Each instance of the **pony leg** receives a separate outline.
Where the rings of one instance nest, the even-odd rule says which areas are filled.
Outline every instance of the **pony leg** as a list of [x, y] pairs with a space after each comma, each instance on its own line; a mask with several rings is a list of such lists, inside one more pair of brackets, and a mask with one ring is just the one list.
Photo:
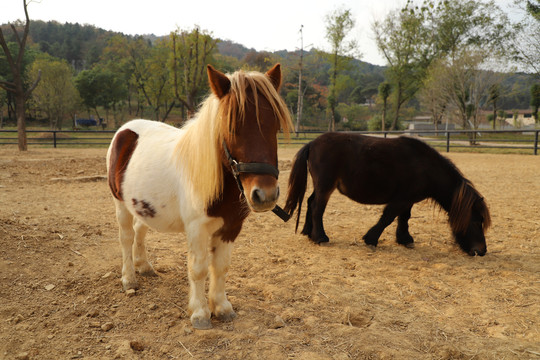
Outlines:
[[147, 252], [145, 244], [145, 237], [149, 228], [143, 223], [139, 220], [135, 218], [134, 224], [135, 236], [135, 242], [133, 247], [134, 265], [138, 273], [144, 276], [158, 276], [149, 262], [147, 258]]
[[209, 309], [205, 294], [205, 285], [208, 274], [208, 253], [210, 234], [206, 230], [204, 224], [199, 221], [193, 221], [189, 226], [187, 231], [188, 245], [188, 276], [190, 285], [189, 304], [189, 308], [192, 312], [191, 319], [192, 326], [197, 329], [208, 329], [212, 328], [210, 319], [211, 313]]
[[123, 262], [122, 271], [122, 282], [124, 290], [134, 289], [138, 288], [133, 260], [133, 244], [135, 233], [133, 227], [133, 215], [128, 211], [123, 202], [116, 200], [115, 199], [117, 220], [119, 225], [119, 238], [121, 246]]
[[325, 193], [321, 193], [317, 192], [314, 197], [311, 203], [312, 203], [312, 230], [310, 235], [310, 239], [314, 242], [318, 244], [322, 243], [329, 242], [329, 238], [325, 232], [323, 225], [323, 215], [330, 197], [331, 192]]
[[313, 228], [312, 213], [312, 203], [315, 196], [314, 191], [309, 197], [307, 200], [307, 206], [305, 220], [304, 226], [302, 232], [301, 230], [301, 234], [309, 236], [311, 236], [312, 228]]
[[228, 300], [225, 291], [225, 284], [226, 276], [230, 267], [233, 244], [232, 242], [223, 242], [220, 237], [214, 236], [212, 239], [212, 254], [210, 268], [209, 301], [210, 309], [215, 316], [222, 321], [231, 321], [236, 315], [231, 304]]
[[396, 231], [396, 237], [397, 243], [403, 245], [408, 248], [414, 248], [414, 238], [410, 235], [409, 230], [408, 220], [409, 220], [411, 216], [411, 212], [412, 204], [398, 216], [398, 223]]
[[403, 204], [390, 203], [384, 208], [383, 213], [378, 222], [364, 235], [363, 239], [367, 245], [377, 246], [379, 237], [387, 226], [391, 224], [398, 215], [402, 212], [404, 208]]

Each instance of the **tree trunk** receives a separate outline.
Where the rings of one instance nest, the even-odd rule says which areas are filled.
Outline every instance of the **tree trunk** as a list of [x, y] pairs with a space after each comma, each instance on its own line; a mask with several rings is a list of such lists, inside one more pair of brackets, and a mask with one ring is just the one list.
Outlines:
[[496, 128], [497, 114], [497, 108], [495, 104], [494, 103], [493, 112], [493, 130], [497, 129]]
[[397, 93], [396, 104], [396, 108], [394, 118], [392, 122], [391, 126], [389, 130], [391, 131], [396, 130], [397, 123], [399, 118], [400, 109], [402, 104], [402, 87], [401, 83], [398, 82], [398, 87], [396, 93]]
[[15, 96], [16, 100], [17, 127], [18, 133], [18, 147], [19, 151], [27, 151], [27, 142], [26, 129], [25, 106], [25, 101], [24, 96]]
[[386, 99], [384, 99], [383, 104], [382, 121], [381, 126], [381, 130], [384, 131], [385, 131], [386, 113], [386, 109], [387, 105], [386, 103]]

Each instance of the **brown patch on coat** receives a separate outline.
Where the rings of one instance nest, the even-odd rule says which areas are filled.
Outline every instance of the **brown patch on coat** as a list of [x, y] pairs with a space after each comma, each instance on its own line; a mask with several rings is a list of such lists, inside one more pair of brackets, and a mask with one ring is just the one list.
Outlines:
[[111, 145], [110, 162], [110, 166], [108, 176], [108, 184], [114, 197], [119, 200], [123, 200], [121, 188], [125, 171], [126, 170], [130, 159], [137, 145], [138, 134], [129, 129], [125, 129], [116, 134], [113, 144]]
[[142, 217], [155, 217], [156, 213], [156, 211], [154, 207], [148, 202], [144, 200], [140, 200], [140, 201], [134, 198], [133, 197], [132, 202], [132, 203], [135, 209], [136, 213]]
[[233, 242], [238, 235], [242, 227], [243, 222], [250, 212], [249, 208], [239, 190], [232, 174], [230, 171], [224, 171], [224, 189], [221, 198], [213, 202], [206, 212], [209, 217], [221, 217], [224, 221], [223, 225], [214, 235], [221, 237], [222, 241], [227, 242]]

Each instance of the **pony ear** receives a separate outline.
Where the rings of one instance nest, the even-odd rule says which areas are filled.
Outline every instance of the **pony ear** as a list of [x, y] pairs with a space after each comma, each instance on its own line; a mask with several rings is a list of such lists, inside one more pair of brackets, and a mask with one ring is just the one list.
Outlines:
[[270, 79], [276, 90], [279, 91], [279, 90], [281, 83], [281, 72], [280, 63], [276, 63], [266, 74]]
[[209, 82], [211, 88], [213, 93], [220, 99], [227, 95], [230, 90], [231, 83], [228, 77], [224, 74], [220, 72], [210, 65], [207, 65], [207, 71]]

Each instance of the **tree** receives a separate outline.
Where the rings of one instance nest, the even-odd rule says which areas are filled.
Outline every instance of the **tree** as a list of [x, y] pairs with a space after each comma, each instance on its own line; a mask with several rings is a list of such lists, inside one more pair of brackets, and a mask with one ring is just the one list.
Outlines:
[[438, 58], [446, 61], [446, 66], [451, 66], [454, 61], [462, 62], [456, 67], [464, 69], [462, 61], [467, 54], [473, 55], [483, 51], [482, 65], [473, 67], [478, 70], [490, 61], [494, 63], [504, 55], [508, 43], [513, 37], [506, 14], [491, 1], [487, 2], [468, 0], [442, 1], [424, 0], [421, 6], [416, 6], [409, 0], [401, 11], [392, 13], [382, 22], [374, 22], [373, 27], [378, 48], [388, 61], [388, 78], [393, 86], [393, 98], [395, 113], [392, 128], [396, 125], [401, 109], [416, 93], [422, 85], [432, 62]]
[[489, 89], [489, 97], [488, 102], [492, 104], [493, 108], [493, 124], [492, 126], [494, 130], [496, 129], [497, 113], [497, 103], [501, 96], [501, 93], [500, 86], [498, 83], [491, 85]]
[[342, 67], [357, 50], [357, 44], [356, 40], [344, 41], [348, 34], [355, 26], [355, 22], [349, 9], [339, 9], [326, 16], [326, 38], [330, 44], [331, 48], [330, 58], [332, 66], [331, 69], [330, 92], [328, 99], [328, 105], [330, 109], [331, 119], [329, 125], [329, 130], [334, 131], [335, 129], [336, 114], [337, 98], [338, 94], [337, 89], [337, 84], [338, 74]]
[[44, 56], [34, 61], [32, 65], [30, 73], [32, 77], [36, 77], [40, 70], [42, 73], [42, 78], [39, 84], [33, 92], [32, 97], [40, 109], [44, 111], [49, 119], [50, 123], [51, 129], [62, 129], [62, 123], [63, 119], [74, 113], [80, 99], [73, 82], [72, 67], [64, 60], [55, 59], [49, 56]]
[[40, 80], [40, 72], [34, 82], [30, 87], [26, 87], [23, 75], [23, 66], [24, 56], [30, 25], [30, 21], [27, 9], [27, 6], [32, 0], [23, 0], [23, 5], [25, 16], [25, 20], [22, 37], [14, 24], [10, 25], [17, 43], [17, 48], [13, 52], [9, 47], [2, 30], [0, 27], [0, 45], [2, 48], [11, 72], [12, 80], [0, 80], [0, 87], [13, 94], [15, 98], [18, 136], [18, 145], [19, 151], [27, 151], [26, 122], [26, 113], [25, 115], [26, 102], [32, 92], [36, 87]]
[[421, 89], [419, 93], [419, 98], [421, 106], [428, 109], [431, 115], [435, 129], [438, 129], [438, 124], [442, 124], [442, 119], [446, 112], [449, 104], [448, 96], [444, 90], [444, 85], [441, 79], [447, 71], [445, 62], [441, 60], [434, 60], [429, 68]]
[[388, 64], [387, 77], [393, 88], [394, 116], [390, 130], [396, 129], [402, 108], [419, 90], [428, 67], [435, 56], [433, 32], [427, 21], [427, 8], [417, 9], [409, 1], [403, 10], [391, 12], [382, 22], [377, 21], [372, 24], [372, 28], [378, 48], [385, 58]]
[[540, 99], [540, 84], [533, 84], [531, 88], [531, 99], [530, 104], [532, 108], [532, 113], [536, 123], [540, 123], [539, 117]]
[[[298, 82], [297, 99], [297, 110], [295, 128], [297, 138], [299, 135], [300, 121], [301, 123], [303, 104], [303, 99], [306, 91], [302, 92], [302, 82], [303, 60], [304, 56], [303, 39], [303, 25], [301, 25], [300, 31], [300, 38], [301, 42], [299, 62]], [[306, 89], [307, 91], [307, 86]]]
[[211, 34], [205, 31], [201, 31], [198, 26], [192, 30], [188, 31], [178, 29], [170, 34], [170, 44], [172, 51], [172, 55], [170, 63], [173, 79], [173, 87], [175, 98], [188, 109], [188, 118], [194, 115], [200, 97], [204, 92], [206, 81], [206, 65], [210, 62], [211, 56], [219, 40], [212, 38]]
[[515, 0], [514, 3], [517, 9], [521, 11], [522, 16], [519, 21], [513, 25], [516, 37], [512, 44], [514, 48], [516, 60], [525, 66], [525, 70], [536, 74], [537, 78], [540, 78], [540, 2], [528, 0]]
[[[488, 56], [487, 51], [466, 49], [454, 55], [454, 59], [446, 59], [443, 63], [445, 70], [440, 73], [440, 77], [436, 80], [441, 83], [442, 87], [443, 96], [448, 99], [448, 103], [451, 109], [457, 114], [464, 129], [477, 129], [479, 122], [479, 115], [480, 109], [488, 103], [490, 89], [501, 81], [501, 74], [495, 72], [482, 69], [485, 60]], [[475, 133], [470, 133], [470, 138], [471, 144], [475, 144]]]
[[7, 95], [5, 91], [1, 88], [0, 89], [0, 129], [2, 129], [4, 124], [4, 117], [3, 108], [6, 103], [7, 105]]
[[527, 10], [536, 20], [540, 21], [540, 1], [528, 0], [527, 1]]
[[126, 99], [127, 95], [127, 88], [120, 74], [115, 73], [107, 68], [95, 65], [92, 69], [81, 71], [75, 80], [75, 84], [84, 105], [95, 112], [97, 117], [101, 118], [99, 111], [99, 107], [103, 107], [107, 111], [115, 108], [116, 104]]
[[147, 69], [148, 60], [151, 56], [151, 42], [140, 36], [133, 38], [129, 38], [119, 35], [110, 39], [108, 44], [104, 51], [103, 61], [106, 62], [105, 67], [116, 75], [123, 81], [124, 85], [128, 90], [128, 103], [129, 113], [132, 114], [132, 103], [135, 99], [137, 102], [136, 115], [143, 117], [144, 100], [148, 98], [147, 90], [148, 84], [148, 80], [151, 75]]
[[381, 127], [382, 131], [385, 131], [386, 114], [388, 97], [390, 96], [391, 87], [389, 83], [387, 82], [383, 82], [379, 85], [378, 92], [379, 98], [381, 99], [383, 103], [383, 107], [381, 123]]
[[155, 115], [155, 119], [159, 121], [165, 121], [175, 104], [175, 98], [173, 90], [173, 85], [171, 77], [171, 72], [167, 66], [163, 66], [170, 57], [170, 47], [166, 40], [156, 41], [155, 47], [153, 46], [148, 57], [144, 63], [148, 73], [146, 80], [146, 85], [144, 88], [144, 95], [149, 105], [152, 109]]

